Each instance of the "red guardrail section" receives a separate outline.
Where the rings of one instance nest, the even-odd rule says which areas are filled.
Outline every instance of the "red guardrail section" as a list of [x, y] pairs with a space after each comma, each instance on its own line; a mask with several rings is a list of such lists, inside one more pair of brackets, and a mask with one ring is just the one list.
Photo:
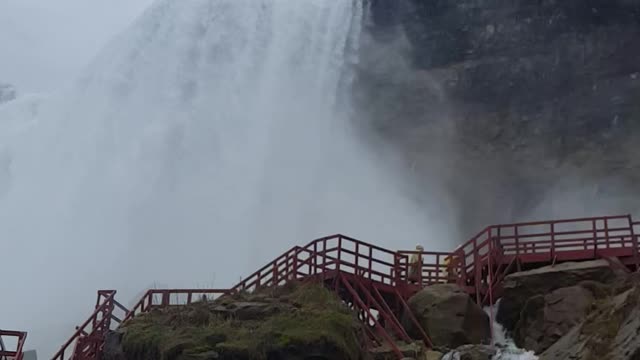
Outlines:
[[0, 330], [0, 360], [23, 360], [23, 350], [24, 344], [26, 340], [27, 332], [4, 330]]
[[147, 312], [156, 307], [161, 307], [185, 305], [204, 300], [210, 301], [220, 296], [233, 293], [233, 291], [228, 289], [149, 289], [127, 314], [124, 320], [124, 322], [142, 313]]
[[403, 270], [399, 262], [399, 253], [365, 243], [359, 240], [338, 234], [315, 240], [303, 247], [295, 247], [251, 275], [232, 288], [236, 291], [252, 291], [261, 287], [277, 285], [293, 279], [303, 279], [313, 276], [328, 276], [339, 273], [353, 274], [375, 282], [393, 286], [402, 280], [401, 275], [406, 272], [406, 266]]
[[114, 313], [115, 310], [121, 310], [123, 319], [128, 310], [114, 299], [116, 292], [115, 290], [100, 290], [98, 293], [95, 309], [91, 316], [80, 326], [76, 327], [76, 331], [68, 341], [62, 345], [58, 352], [52, 358], [52, 360], [62, 360], [74, 358], [74, 360], [93, 359], [98, 358], [104, 344], [104, 337], [107, 331], [111, 330], [112, 320], [118, 324], [122, 321]]
[[[409, 257], [416, 251], [392, 251], [339, 234], [317, 239], [302, 247], [294, 247], [246, 278], [231, 289], [187, 289], [149, 290], [130, 312], [112, 298], [116, 291], [101, 291], [93, 314], [62, 347], [52, 360], [63, 360], [66, 352], [75, 341], [75, 354], [85, 354], [74, 359], [81, 360], [100, 352], [105, 332], [109, 330], [112, 319], [120, 320], [112, 315], [116, 307], [126, 312], [125, 321], [156, 306], [181, 305], [197, 301], [197, 296], [215, 297], [240, 291], [253, 291], [260, 288], [283, 284], [291, 280], [319, 279], [332, 279], [345, 282], [346, 276], [356, 277], [361, 285], [369, 283], [376, 289], [387, 289], [407, 297], [420, 287], [440, 283], [457, 282], [480, 303], [493, 302], [494, 289], [512, 269], [528, 263], [543, 264], [559, 261], [595, 259], [605, 257], [619, 257], [627, 266], [633, 265], [638, 269], [638, 247], [634, 227], [640, 227], [640, 222], [634, 223], [630, 215], [598, 217], [489, 226], [452, 252], [419, 252], [423, 260], [416, 287], [409, 286]], [[445, 262], [447, 258], [451, 258], [448, 267]]]
[[534, 222], [489, 226], [453, 252], [460, 262], [461, 286], [471, 286], [479, 302], [483, 302], [480, 297], [492, 283], [488, 278], [486, 272], [483, 276], [483, 269], [492, 268], [499, 265], [537, 263], [555, 263], [559, 261], [584, 260], [612, 257], [622, 257], [626, 264], [638, 266], [638, 256], [637, 237], [634, 231], [634, 224], [630, 215], [582, 218], [563, 220]]

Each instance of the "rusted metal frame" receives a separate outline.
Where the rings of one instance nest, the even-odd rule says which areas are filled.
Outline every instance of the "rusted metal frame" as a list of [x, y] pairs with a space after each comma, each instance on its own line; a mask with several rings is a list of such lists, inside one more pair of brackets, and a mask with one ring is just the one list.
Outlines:
[[[479, 303], [481, 294], [481, 281], [482, 273], [481, 275], [482, 266], [482, 262], [480, 258], [479, 252], [480, 248], [475, 240], [474, 242], [473, 255], [474, 261], [473, 265], [475, 270], [474, 279], [475, 284], [476, 302]], [[489, 228], [486, 229], [490, 231]]]
[[399, 359], [405, 358], [402, 353], [397, 346], [391, 337], [381, 325], [375, 318], [371, 312], [349, 282], [344, 275], [340, 275], [343, 284], [347, 290], [353, 298], [355, 304], [363, 310], [368, 317], [373, 320], [374, 326], [377, 330], [381, 337], [389, 344], [393, 351]]
[[[390, 324], [392, 328], [395, 332], [401, 339], [410, 343], [411, 339], [410, 338], [397, 319], [393, 314], [389, 308], [384, 306], [371, 294], [371, 290], [369, 290], [369, 287], [375, 289], [374, 284], [367, 284], [370, 286], [365, 286], [361, 280], [357, 278], [353, 279], [357, 287], [365, 297], [367, 302], [367, 309], [375, 308], [383, 318], [386, 324]], [[383, 298], [381, 302], [384, 302]]]
[[[592, 236], [588, 237], [565, 239], [554, 239], [555, 249], [573, 247], [577, 247], [583, 244], [583, 243], [595, 240], [598, 241], [607, 239], [603, 236], [597, 236], [595, 237]], [[519, 249], [525, 249], [525, 254], [528, 253], [528, 248], [534, 245], [537, 250], [544, 250], [551, 249], [552, 240], [541, 240], [537, 241], [525, 242], [519, 244]], [[624, 239], [631, 236], [630, 233], [626, 235], [619, 235], [610, 237], [610, 243], [613, 244], [621, 243], [622, 244], [627, 243]], [[517, 249], [514, 244], [504, 244], [503, 246], [507, 254], [513, 254]]]
[[640, 225], [640, 222], [635, 223], [632, 219], [630, 214], [627, 217], [630, 225], [631, 233], [631, 237], [633, 252], [633, 260], [635, 267], [635, 271], [640, 271], [640, 261], [639, 257], [638, 240], [637, 236], [635, 234], [635, 228], [634, 230], [635, 225]]
[[400, 308], [406, 315], [418, 331], [422, 337], [422, 339], [426, 346], [433, 349], [433, 344], [431, 339], [423, 328], [422, 326], [413, 313], [413, 312], [405, 300], [405, 298], [395, 289], [395, 294]]
[[[23, 360], [23, 348], [26, 341], [27, 333], [22, 331], [4, 330], [0, 330], [0, 359], [5, 359], [9, 358], [15, 360]], [[7, 350], [4, 345], [2, 337], [16, 338], [16, 343], [15, 350]]]
[[[452, 252], [439, 252], [423, 251], [403, 250], [397, 252], [398, 254], [408, 256], [415, 254], [419, 254], [422, 261], [420, 268], [421, 268], [419, 279], [419, 283], [423, 285], [431, 285], [439, 282], [439, 280], [444, 278], [441, 276], [442, 270], [441, 257], [448, 257], [455, 254]], [[435, 257], [436, 259], [435, 263], [426, 262], [424, 259], [427, 257]], [[435, 272], [435, 276], [431, 274]]]
[[[487, 259], [488, 265], [488, 275], [487, 273], [488, 279], [488, 294], [489, 298], [490, 320], [490, 329], [491, 345], [493, 348], [494, 344], [493, 329], [494, 325], [493, 304], [493, 281], [492, 272], [493, 272], [491, 260], [493, 251], [493, 244], [494, 242], [490, 240], [489, 243], [489, 255]], [[491, 229], [489, 236], [491, 240]]]
[[358, 243], [362, 246], [369, 247], [370, 247], [374, 250], [379, 251], [388, 255], [394, 256], [397, 253], [388, 249], [383, 248], [379, 246], [373, 245], [344, 235], [340, 235], [340, 238], [347, 241]]
[[[354, 272], [351, 274], [357, 274], [357, 270], [367, 270], [366, 268], [357, 266], [357, 265], [349, 261], [339, 259], [335, 257], [329, 255], [323, 254], [327, 259], [335, 261]], [[370, 275], [374, 275], [378, 276], [383, 279], [392, 279], [389, 275], [376, 270], [371, 270]], [[346, 270], [341, 267], [340, 271], [346, 273], [350, 272], [344, 271]]]
[[[509, 273], [513, 265], [517, 263], [517, 258], [514, 257], [507, 266], [495, 279], [494, 285], [500, 284]], [[488, 301], [488, 296], [489, 294], [487, 293], [482, 300], [482, 304], [486, 304], [487, 299]]]
[[[51, 360], [64, 360], [64, 355], [69, 346], [88, 333], [90, 337], [98, 331], [102, 330], [107, 331], [111, 320], [111, 316], [114, 306], [113, 301], [116, 291], [110, 289], [110, 293], [94, 311], [90, 317], [80, 326], [76, 328], [76, 330], [70, 339], [65, 342]], [[91, 323], [94, 327], [90, 332], [85, 330]], [[95, 322], [99, 315], [102, 315], [100, 322]], [[99, 294], [99, 298], [103, 292], [102, 290]], [[97, 323], [98, 327], [96, 327]]]
[[[369, 255], [364, 255], [361, 253], [359, 254], [355, 251], [343, 248], [342, 247], [341, 252], [353, 255], [358, 258], [364, 258], [372, 262], [372, 266], [374, 264], [384, 265], [386, 267], [392, 267], [395, 265], [391, 263], [384, 260], [376, 259], [372, 254], [372, 253], [374, 249], [373, 247], [368, 247], [368, 249]], [[358, 249], [363, 246], [363, 245], [356, 243], [357, 250]]]
[[[336, 275], [335, 289], [336, 293], [340, 296], [341, 295], [342, 285], [347, 292], [351, 296], [351, 300], [343, 298], [343, 300], [349, 308], [351, 308], [354, 312], [358, 313], [364, 308], [357, 303], [355, 299], [357, 297], [357, 293], [350, 292], [347, 287], [347, 280], [339, 272], [337, 277]], [[382, 341], [379, 337], [365, 321], [363, 321], [365, 331], [367, 335], [365, 339], [369, 348], [373, 347], [374, 343], [378, 345], [382, 345]]]
[[268, 270], [272, 268], [275, 263], [279, 261], [289, 253], [297, 251], [301, 247], [295, 246], [274, 260], [270, 262], [243, 280], [231, 289], [238, 290], [243, 290], [253, 285], [256, 285], [257, 278], [261, 276], [261, 273]]
[[[375, 284], [370, 284], [373, 294], [377, 301], [379, 306], [382, 306], [382, 309], [377, 309], [382, 313], [383, 311], [387, 313], [393, 324], [393, 326], [399, 333], [397, 334], [407, 342], [411, 342], [411, 338], [405, 330], [401, 323], [380, 292]], [[387, 321], [387, 319], [384, 320]]]
[[[120, 309], [127, 311], [125, 318], [121, 321], [124, 322], [130, 320], [139, 314], [148, 312], [152, 307], [158, 307], [171, 306], [171, 299], [170, 295], [187, 295], [187, 304], [191, 304], [193, 301], [193, 294], [229, 295], [234, 293], [237, 291], [230, 289], [149, 289], [131, 309], [132, 310], [128, 310], [123, 306], [119, 304]], [[153, 295], [161, 295], [161, 302], [158, 306], [153, 304]], [[115, 305], [120, 303], [114, 302]]]
[[[581, 218], [552, 221], [544, 221], [520, 223], [505, 225], [498, 225], [492, 227], [503, 227], [510, 226], [514, 227], [517, 233], [518, 228], [522, 227], [540, 225], [546, 225], [552, 223], [556, 224], [575, 223], [583, 223], [598, 220], [611, 220], [628, 218], [628, 214], [624, 216], [611, 216], [601, 217]], [[487, 229], [486, 228], [461, 246], [466, 257], [469, 253], [465, 249], [469, 250], [468, 247], [472, 245], [471, 253], [474, 254], [479, 250], [477, 244], [478, 239], [485, 234]], [[526, 234], [522, 235], [516, 234], [512, 237], [505, 237], [508, 238], [515, 238], [518, 243], [521, 238], [526, 238], [538, 236], [543, 236], [543, 234]], [[562, 232], [560, 233], [556, 233], [557, 236], [567, 232]], [[468, 267], [465, 271], [469, 271]], [[619, 229], [624, 230], [624, 227]], [[535, 251], [535, 246], [533, 250]], [[474, 259], [475, 261], [475, 254]]]
[[[609, 225], [608, 220], [605, 219], [604, 222], [605, 240], [605, 249], [609, 249], [610, 245], [610, 238]], [[597, 257], [597, 252], [596, 255]]]
[[503, 227], [508, 226], [520, 226], [518, 227], [531, 226], [546, 225], [552, 223], [558, 224], [575, 223], [585, 223], [589, 222], [593, 220], [616, 220], [625, 219], [630, 215], [617, 215], [613, 216], [588, 217], [580, 218], [576, 218], [556, 220], [550, 220], [530, 222], [523, 222], [510, 224], [506, 224], [494, 225]]
[[[585, 229], [583, 230], [559, 231], [540, 232], [528, 234], [524, 234], [518, 235], [518, 239], [538, 238], [543, 237], [550, 237], [555, 234], [557, 236], [581, 235], [586, 234], [592, 234], [594, 233], [593, 229]], [[630, 227], [618, 227], [614, 228], [609, 228], [609, 232], [619, 232], [630, 231]], [[517, 235], [513, 235], [502, 235], [500, 238], [503, 240], [515, 240]], [[537, 242], [544, 241], [546, 240], [537, 240], [531, 242]], [[550, 226], [553, 225], [555, 229], [555, 224], [551, 222]], [[600, 232], [605, 231], [604, 229], [597, 231]], [[570, 238], [565, 240], [571, 240]]]

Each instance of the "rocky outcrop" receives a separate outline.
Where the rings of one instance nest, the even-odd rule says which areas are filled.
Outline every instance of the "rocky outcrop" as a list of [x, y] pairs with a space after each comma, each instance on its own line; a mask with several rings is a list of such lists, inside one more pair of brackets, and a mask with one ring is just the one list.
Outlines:
[[[440, 284], [428, 287], [414, 295], [408, 302], [413, 313], [425, 331], [429, 334], [434, 345], [440, 347], [455, 348], [462, 345], [487, 343], [490, 339], [490, 330], [489, 317], [465, 292], [455, 285], [451, 284]], [[420, 334], [416, 334], [411, 322], [406, 318], [402, 321], [410, 332], [418, 339]]]
[[363, 337], [364, 329], [353, 312], [349, 309], [331, 292], [321, 286], [311, 285], [293, 285], [280, 289], [272, 289], [265, 293], [228, 296], [212, 302], [202, 301], [186, 306], [157, 309], [132, 319], [118, 331], [110, 334], [105, 345], [105, 360], [138, 360], [161, 359], [188, 360], [251, 360], [266, 359], [301, 360], [306, 359], [323, 360], [358, 360], [364, 357]]
[[515, 342], [519, 347], [534, 351], [536, 353], [541, 353], [567, 333], [576, 325], [580, 323], [591, 310], [595, 299], [594, 293], [582, 286], [573, 286], [559, 289], [545, 295], [537, 295], [528, 299], [521, 311], [519, 320], [513, 333]]
[[12, 85], [0, 83], [0, 104], [13, 100], [17, 97], [17, 93], [16, 89]]
[[[512, 274], [506, 277], [504, 281], [504, 292], [496, 318], [507, 330], [511, 331], [515, 329], [516, 325], [521, 319], [521, 311], [531, 298], [545, 294], [549, 294], [555, 290], [575, 286], [586, 281], [606, 284], [614, 282], [620, 278], [621, 274], [612, 269], [606, 260], [596, 260], [581, 262], [568, 262]], [[538, 317], [537, 311], [546, 303], [547, 298], [533, 298], [529, 304], [527, 316]], [[556, 293], [556, 297], [549, 297], [548, 301], [556, 301], [563, 292]], [[571, 306], [567, 304], [558, 304], [557, 310], [566, 305]], [[529, 322], [536, 320], [528, 318], [522, 321]], [[565, 292], [579, 291], [574, 289]]]
[[491, 346], [487, 345], [464, 345], [450, 352], [442, 357], [442, 360], [493, 360], [497, 352], [495, 348]]
[[640, 358], [640, 343], [637, 338], [640, 331], [640, 288], [635, 287], [598, 304], [597, 310], [591, 313], [580, 325], [576, 326], [540, 356], [540, 360], [555, 360], [574, 359], [595, 360], [599, 359], [616, 360], [635, 360]]

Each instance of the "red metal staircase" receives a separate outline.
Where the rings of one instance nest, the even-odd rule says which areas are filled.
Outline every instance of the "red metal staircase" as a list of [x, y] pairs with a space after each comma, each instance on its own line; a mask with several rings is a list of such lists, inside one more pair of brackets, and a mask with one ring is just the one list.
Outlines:
[[[242, 291], [251, 291], [284, 284], [291, 281], [309, 281], [322, 283], [333, 290], [358, 313], [366, 328], [371, 346], [388, 344], [399, 359], [403, 356], [397, 343], [413, 341], [398, 319], [405, 313], [421, 335], [418, 340], [431, 347], [429, 336], [421, 327], [408, 309], [407, 300], [420, 289], [438, 283], [456, 283], [464, 289], [481, 305], [491, 304], [501, 295], [503, 278], [513, 271], [563, 262], [615, 257], [630, 270], [638, 270], [638, 240], [633, 229], [640, 223], [634, 223], [630, 215], [626, 215], [489, 226], [451, 253], [423, 251], [419, 253], [423, 260], [415, 282], [409, 279], [409, 257], [416, 251], [392, 251], [342, 235], [334, 235], [315, 240], [303, 247], [295, 246], [230, 289], [181, 289], [149, 290], [130, 312], [114, 299], [116, 291], [100, 291], [94, 313], [58, 351], [53, 360], [75, 359], [100, 359], [106, 332], [119, 324], [155, 307], [182, 305], [199, 300], [201, 296], [215, 297]], [[123, 317], [114, 316], [119, 311]], [[447, 267], [446, 258], [451, 259]]]

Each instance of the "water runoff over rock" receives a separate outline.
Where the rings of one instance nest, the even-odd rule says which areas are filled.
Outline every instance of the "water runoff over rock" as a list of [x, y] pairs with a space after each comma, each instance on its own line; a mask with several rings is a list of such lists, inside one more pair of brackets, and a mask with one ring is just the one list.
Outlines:
[[74, 85], [43, 99], [15, 100], [0, 107], [0, 216], [3, 285], [0, 309], [1, 326], [28, 330], [30, 344], [46, 354], [63, 341], [90, 312], [97, 288], [116, 288], [125, 303], [156, 281], [174, 287], [226, 287], [293, 245], [330, 233], [343, 232], [392, 248], [413, 247], [417, 242], [431, 244], [447, 232], [445, 222], [426, 220], [423, 212], [406, 197], [394, 174], [359, 143], [349, 124], [350, 65], [358, 61], [357, 48], [365, 10], [359, 0], [159, 0], [100, 53]]
[[[506, 331], [502, 325], [495, 320], [495, 316], [491, 316], [496, 314], [500, 304], [500, 300], [499, 299], [492, 308], [488, 306], [483, 309], [491, 317], [492, 325], [493, 349], [495, 349], [495, 353], [492, 358], [494, 360], [537, 360], [540, 358], [535, 355], [533, 351], [529, 351], [518, 347], [515, 343], [513, 339], [508, 336]], [[454, 350], [444, 355], [443, 360], [461, 360], [460, 352]]]

